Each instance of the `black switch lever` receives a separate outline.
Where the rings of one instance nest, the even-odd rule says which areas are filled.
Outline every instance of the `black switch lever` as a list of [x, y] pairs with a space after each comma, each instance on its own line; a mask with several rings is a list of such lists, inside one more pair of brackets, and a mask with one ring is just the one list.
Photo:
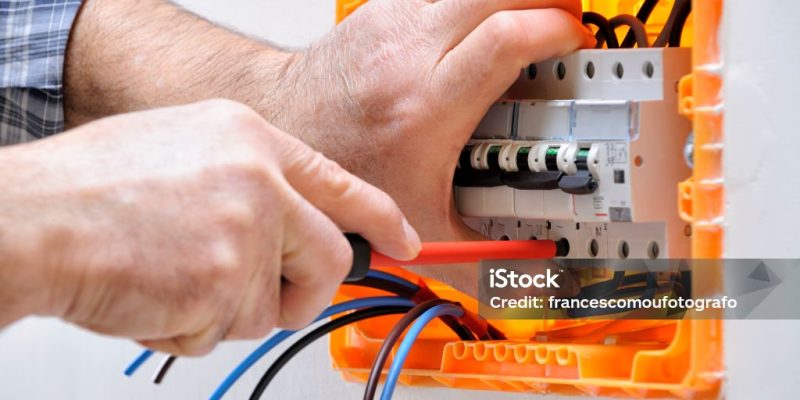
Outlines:
[[501, 174], [499, 171], [487, 170], [477, 170], [469, 168], [460, 168], [456, 170], [453, 185], [460, 187], [483, 187], [487, 188], [492, 187], [498, 187], [503, 185], [503, 181], [501, 179]]
[[559, 181], [565, 175], [559, 171], [546, 171], [544, 172], [510, 172], [502, 175], [502, 180], [505, 185], [520, 190], [551, 190], [559, 188]]
[[599, 185], [594, 180], [589, 171], [578, 171], [578, 173], [574, 175], [564, 175], [559, 182], [559, 186], [561, 190], [567, 193], [577, 195], [582, 195], [594, 193]]

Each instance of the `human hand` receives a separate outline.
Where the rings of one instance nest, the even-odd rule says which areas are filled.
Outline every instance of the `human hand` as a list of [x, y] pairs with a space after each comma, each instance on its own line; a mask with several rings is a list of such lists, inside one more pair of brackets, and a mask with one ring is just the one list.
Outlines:
[[[468, 240], [479, 236], [463, 225], [452, 204], [452, 178], [460, 151], [489, 107], [517, 78], [521, 69], [532, 63], [568, 53], [580, 47], [594, 47], [594, 37], [581, 23], [581, 2], [577, 0], [465, 0], [411, 1], [371, 0], [306, 52], [296, 54], [285, 73], [284, 88], [290, 92], [278, 97], [282, 103], [270, 109], [286, 111], [272, 118], [276, 123], [351, 171], [389, 193], [395, 199], [425, 240]], [[465, 291], [474, 292], [477, 280], [477, 268], [443, 267], [425, 271], [427, 275], [443, 280]]]
[[377, 250], [397, 258], [412, 259], [420, 248], [419, 239], [393, 201], [384, 193], [358, 179], [296, 139], [271, 126], [249, 108], [229, 101], [220, 100], [118, 116], [93, 122], [59, 136], [0, 152], [3, 166], [22, 165], [5, 182], [0, 202], [6, 212], [0, 216], [0, 225], [15, 235], [0, 235], [0, 290], [28, 314], [52, 315], [100, 333], [133, 338], [150, 348], [180, 355], [198, 355], [210, 351], [219, 340], [263, 337], [274, 327], [299, 328], [310, 322], [328, 303], [349, 270], [353, 253], [341, 230], [362, 234]]

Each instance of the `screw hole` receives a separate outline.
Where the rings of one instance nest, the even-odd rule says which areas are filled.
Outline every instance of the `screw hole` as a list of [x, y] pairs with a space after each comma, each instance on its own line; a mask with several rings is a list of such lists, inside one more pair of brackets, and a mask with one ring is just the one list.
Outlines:
[[595, 71], [595, 66], [593, 62], [589, 61], [586, 65], [585, 67], [585, 71], [586, 77], [590, 80], [594, 78], [596, 70]]
[[619, 62], [617, 62], [614, 66], [614, 76], [618, 79], [622, 79], [624, 75], [624, 69], [623, 65]]
[[643, 72], [644, 74], [648, 79], [653, 78], [654, 74], [654, 66], [652, 62], [648, 61], [644, 64], [643, 68]]
[[581, 227], [580, 223], [576, 223], [575, 228], [576, 230], [580, 230], [581, 228]]
[[649, 258], [653, 259], [657, 259], [659, 257], [660, 253], [660, 247], [658, 243], [654, 241], [648, 245], [648, 254]]
[[538, 73], [538, 69], [536, 65], [535, 64], [531, 64], [527, 69], [527, 76], [529, 80], [534, 80], [536, 77]]
[[628, 242], [624, 241], [621, 241], [618, 246], [617, 250], [618, 254], [621, 259], [626, 259], [629, 257], [630, 253], [630, 248]]
[[596, 258], [599, 254], [599, 242], [595, 239], [591, 239], [588, 245], [588, 252], [589, 254], [592, 258]]
[[559, 80], [564, 80], [566, 76], [566, 72], [567, 73], [565, 64], [563, 62], [559, 61], [556, 65], [556, 75]]

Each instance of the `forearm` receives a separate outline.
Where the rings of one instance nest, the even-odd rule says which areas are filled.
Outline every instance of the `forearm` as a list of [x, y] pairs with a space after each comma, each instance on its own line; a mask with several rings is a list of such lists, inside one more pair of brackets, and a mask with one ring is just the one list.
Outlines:
[[274, 108], [267, 105], [275, 103], [281, 89], [282, 78], [293, 59], [293, 54], [275, 49], [266, 44], [223, 29], [172, 4], [159, 0], [126, 1], [104, 0], [87, 0], [75, 22], [65, 58], [65, 116], [68, 126], [72, 127], [108, 115], [185, 103], [211, 98], [226, 98], [248, 104], [269, 120], [274, 119]]

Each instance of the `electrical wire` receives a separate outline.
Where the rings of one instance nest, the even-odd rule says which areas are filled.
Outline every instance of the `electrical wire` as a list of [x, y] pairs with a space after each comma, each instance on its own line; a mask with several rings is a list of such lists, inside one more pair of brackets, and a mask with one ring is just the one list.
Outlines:
[[[399, 295], [405, 297], [411, 297], [421, 288], [416, 284], [399, 276], [376, 270], [370, 270], [366, 278], [361, 282], [354, 283], [361, 286], [371, 287]], [[131, 376], [150, 358], [155, 354], [152, 350], [146, 349], [141, 352], [128, 366], [124, 371], [125, 376]], [[167, 358], [175, 356], [168, 356], [163, 359], [154, 378], [154, 383], [160, 383], [165, 377], [175, 360], [174, 359], [167, 363]], [[157, 382], [155, 377], [159, 377]]]
[[[663, 29], [653, 44], [653, 47], [665, 47], [672, 44], [670, 43], [673, 36], [682, 32], [682, 23], [680, 22], [681, 16], [685, 14], [688, 18], [688, 14], [691, 10], [691, 0], [675, 0], [675, 1]], [[680, 32], [674, 34], [674, 32], [678, 27]]]
[[382, 306], [369, 308], [356, 311], [339, 318], [332, 320], [325, 324], [320, 326], [307, 334], [296, 342], [278, 357], [261, 378], [250, 396], [250, 400], [256, 400], [260, 399], [270, 383], [273, 379], [288, 362], [303, 349], [315, 341], [331, 332], [347, 325], [355, 323], [364, 320], [381, 316], [407, 313], [412, 307], [394, 306]]
[[[391, 353], [392, 349], [408, 326], [409, 326], [424, 313], [435, 306], [446, 304], [455, 304], [450, 301], [441, 299], [434, 299], [420, 304], [415, 307], [400, 319], [391, 330], [384, 341], [374, 361], [367, 381], [363, 398], [366, 400], [370, 400], [374, 398], [384, 366]], [[472, 340], [472, 337], [460, 336], [464, 340]]]
[[[636, 14], [636, 18], [644, 24], [646, 25], [651, 15], [658, 3], [658, 0], [645, 0], [644, 2]], [[636, 42], [636, 38], [633, 31], [629, 31], [621, 44], [621, 47], [626, 48], [631, 48]]]
[[669, 46], [672, 47], [680, 47], [684, 29], [687, 21], [692, 9], [692, 1], [685, 1], [679, 10], [675, 20], [674, 25], [670, 33]]
[[600, 14], [595, 12], [584, 12], [582, 16], [582, 23], [585, 25], [589, 24], [594, 25], [599, 29], [595, 35], [597, 42], [596, 48], [602, 48], [604, 43], [606, 44], [609, 49], [615, 48], [619, 47], [618, 39], [608, 20]]
[[343, 285], [366, 287], [380, 290], [400, 296], [405, 297], [411, 297], [417, 292], [410, 289], [410, 288], [404, 285], [374, 277], [368, 276], [357, 281], [343, 283]]
[[416, 293], [420, 289], [419, 285], [399, 276], [378, 270], [373, 269], [368, 272], [367, 276], [372, 278], [381, 279], [392, 282], [398, 285], [406, 287], [410, 291]]
[[433, 307], [424, 312], [414, 323], [411, 327], [398, 348], [388, 373], [381, 396], [381, 400], [391, 400], [395, 387], [405, 361], [414, 343], [421, 332], [433, 319], [447, 315], [457, 318], [463, 316], [464, 310], [462, 306], [450, 303], [452, 304], [441, 304]]
[[650, 46], [645, 25], [640, 20], [633, 16], [628, 14], [622, 14], [614, 17], [609, 20], [609, 23], [612, 30], [624, 25], [629, 26], [629, 33], [633, 33], [639, 48], [646, 48]]
[[124, 371], [125, 375], [130, 377], [154, 354], [154, 351], [147, 349], [139, 354], [128, 366]]
[[[420, 290], [419, 286], [398, 276], [374, 270], [370, 270], [367, 276], [359, 281], [351, 282], [346, 282], [345, 285], [350, 285], [374, 288], [396, 294], [403, 297], [411, 298]], [[468, 328], [459, 323], [456, 319], [445, 317], [442, 321], [461, 338], [469, 337], [471, 341], [474, 337]], [[495, 329], [493, 333], [500, 332]]]
[[[644, 286], [623, 287], [618, 288], [607, 294], [599, 294], [598, 297], [609, 298], [625, 298], [638, 295], [640, 299], [653, 299], [658, 291], [665, 289], [671, 289], [679, 297], [687, 297], [691, 294], [686, 289], [691, 283], [684, 280], [685, 274], [672, 274], [670, 280], [663, 285], [658, 283], [655, 273], [649, 272], [625, 276], [620, 285], [627, 286], [631, 284], [645, 283]], [[595, 309], [573, 309], [567, 310], [567, 315], [571, 318], [583, 318], [617, 314], [627, 312], [631, 312], [639, 310], [638, 308], [597, 308]], [[620, 284], [616, 272], [613, 280], [616, 284]], [[580, 295], [576, 298], [587, 298]], [[608, 285], [603, 287], [608, 290]], [[600, 284], [596, 284], [587, 287], [595, 286]]]
[[[236, 366], [215, 390], [210, 397], [211, 400], [217, 400], [221, 399], [239, 378], [251, 367], [272, 349], [294, 334], [297, 331], [284, 330], [279, 332], [264, 342]], [[379, 297], [361, 298], [333, 305], [327, 308], [316, 320], [317, 321], [338, 314], [349, 311], [365, 308], [380, 306], [404, 306], [413, 307], [414, 303], [412, 300], [400, 297], [390, 296], [383, 296]]]
[[176, 361], [177, 357], [173, 355], [169, 355], [164, 357], [161, 362], [159, 367], [153, 376], [152, 381], [156, 384], [160, 384], [163, 380], [166, 374], [174, 363]]

